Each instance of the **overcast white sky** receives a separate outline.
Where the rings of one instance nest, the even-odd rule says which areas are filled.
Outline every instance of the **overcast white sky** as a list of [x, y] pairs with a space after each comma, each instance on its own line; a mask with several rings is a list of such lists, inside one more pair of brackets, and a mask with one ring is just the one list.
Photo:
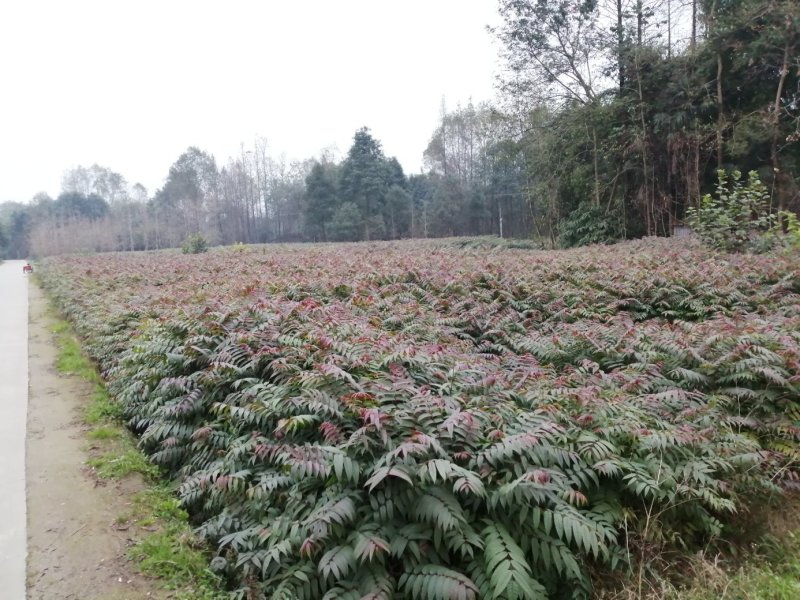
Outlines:
[[421, 155], [438, 120], [442, 96], [449, 105], [492, 99], [499, 50], [484, 26], [497, 22], [495, 0], [272, 0], [178, 1], [0, 0], [0, 200], [28, 201], [39, 190], [57, 196], [63, 171], [74, 166], [99, 163], [123, 174], [131, 183], [142, 182], [151, 193], [162, 184], [170, 165], [191, 144], [213, 153], [220, 165], [257, 135], [267, 137], [271, 154], [303, 159], [334, 143], [344, 155], [357, 128], [369, 125], [389, 156], [397, 156], [407, 173], [420, 171]]

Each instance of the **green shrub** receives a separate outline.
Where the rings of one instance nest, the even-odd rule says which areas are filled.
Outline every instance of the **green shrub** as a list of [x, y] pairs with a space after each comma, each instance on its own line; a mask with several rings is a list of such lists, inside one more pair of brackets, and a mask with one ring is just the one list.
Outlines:
[[446, 242], [445, 246], [451, 246], [459, 248], [468, 248], [480, 250], [503, 249], [526, 250], [539, 250], [543, 249], [543, 245], [540, 241], [532, 239], [516, 238], [503, 238], [492, 235], [476, 236], [458, 238]]
[[[275, 312], [257, 309], [182, 321], [148, 331], [123, 357], [114, 379], [131, 425], [143, 433], [140, 444], [158, 465], [182, 475], [181, 501], [202, 524], [197, 530], [217, 548], [220, 569], [239, 582], [258, 580], [265, 597], [358, 598], [375, 589], [388, 589], [387, 598], [561, 598], [590, 596], [587, 566], [611, 569], [630, 560], [629, 546], [718, 535], [741, 493], [754, 496], [770, 487], [768, 459], [755, 437], [772, 437], [769, 421], [792, 393], [776, 340], [714, 325], [718, 340], [704, 348], [710, 328], [700, 326], [683, 342], [704, 354], [696, 358], [671, 345], [671, 327], [657, 325], [629, 334], [627, 319], [593, 330], [609, 347], [595, 350], [589, 363], [580, 330], [558, 329], [564, 370], [538, 363], [530, 355], [545, 357], [550, 349], [537, 340], [509, 335], [503, 364], [514, 373], [536, 372], [537, 378], [510, 391], [482, 380], [497, 361], [472, 355], [469, 369], [458, 369], [462, 357], [418, 346], [412, 356], [397, 347], [383, 355], [372, 350], [388, 343], [383, 331], [356, 329], [357, 318], [324, 332], [315, 327], [325, 308], [277, 319]], [[617, 368], [608, 376], [621, 343], [625, 352], [653, 362]], [[762, 372], [773, 381], [774, 397], [760, 392]], [[141, 393], [156, 373], [160, 380], [144, 398]], [[736, 381], [740, 386], [735, 393], [719, 389]], [[749, 351], [733, 359], [744, 339]], [[511, 580], [518, 593], [502, 593]], [[448, 392], [426, 393], [442, 384]], [[744, 410], [755, 427], [737, 415]], [[271, 326], [274, 337], [262, 337]]]
[[782, 211], [777, 215], [779, 216], [780, 226], [785, 228], [787, 237], [787, 242], [795, 248], [800, 248], [800, 221], [795, 213], [788, 211]]
[[339, 241], [356, 241], [362, 238], [362, 224], [363, 220], [358, 206], [352, 202], [344, 202], [337, 210], [334, 214], [329, 225], [329, 233], [332, 240]]
[[616, 215], [588, 202], [583, 202], [566, 219], [559, 224], [559, 240], [562, 247], [567, 248], [597, 244], [606, 244], [615, 242], [623, 238], [620, 222]]
[[198, 233], [188, 236], [182, 246], [182, 252], [185, 254], [198, 254], [206, 252], [208, 249], [208, 243], [205, 237]]
[[725, 170], [719, 170], [715, 195], [708, 194], [703, 197], [698, 207], [690, 207], [687, 212], [687, 221], [690, 226], [706, 245], [719, 250], [730, 252], [762, 252], [771, 249], [778, 240], [776, 226], [779, 217], [770, 211], [770, 196], [766, 187], [760, 180], [756, 171], [749, 172], [747, 183], [742, 181], [740, 171], [734, 170], [729, 178]]
[[767, 251], [779, 247], [787, 248], [793, 250], [800, 250], [800, 222], [796, 214], [789, 211], [779, 211], [775, 216], [775, 223], [771, 229], [761, 236], [754, 251]]

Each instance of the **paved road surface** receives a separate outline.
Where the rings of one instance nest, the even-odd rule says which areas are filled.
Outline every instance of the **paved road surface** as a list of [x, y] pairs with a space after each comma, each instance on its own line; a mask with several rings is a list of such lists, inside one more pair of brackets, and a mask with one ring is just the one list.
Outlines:
[[25, 447], [27, 406], [28, 396], [28, 277], [22, 274], [23, 261], [5, 261], [0, 266], [0, 596], [5, 600], [25, 600], [26, 548]]

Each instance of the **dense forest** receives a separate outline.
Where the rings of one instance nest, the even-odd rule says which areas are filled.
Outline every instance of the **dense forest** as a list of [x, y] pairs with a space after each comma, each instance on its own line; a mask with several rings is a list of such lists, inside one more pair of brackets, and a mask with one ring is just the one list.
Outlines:
[[222, 164], [202, 149], [190, 147], [170, 167], [162, 187], [152, 192], [103, 166], [77, 167], [64, 174], [61, 194], [54, 199], [43, 193], [26, 202], [0, 204], [0, 252], [10, 258], [80, 251], [140, 250], [180, 246], [190, 234], [200, 234], [213, 244], [301, 241], [346, 241], [487, 234], [533, 239], [545, 246], [569, 246], [649, 235], [669, 236], [682, 224], [687, 209], [714, 188], [718, 169], [756, 171], [768, 187], [774, 208], [797, 211], [800, 206], [800, 4], [795, 0], [499, 0], [501, 24], [492, 30], [502, 48], [504, 66], [495, 102], [448, 107], [443, 99], [440, 122], [424, 149], [424, 173], [406, 174], [397, 160], [387, 156], [368, 128], [358, 130], [346, 155], [339, 160], [329, 152], [312, 159], [290, 162], [273, 155], [262, 138]]

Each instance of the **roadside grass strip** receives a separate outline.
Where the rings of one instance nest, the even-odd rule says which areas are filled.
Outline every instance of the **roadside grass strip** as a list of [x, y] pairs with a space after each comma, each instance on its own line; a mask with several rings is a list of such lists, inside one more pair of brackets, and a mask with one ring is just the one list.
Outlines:
[[136, 541], [129, 549], [128, 555], [142, 573], [152, 578], [157, 585], [171, 591], [170, 597], [179, 600], [213, 600], [226, 596], [220, 589], [220, 580], [208, 568], [209, 559], [207, 548], [195, 535], [188, 521], [188, 515], [179, 505], [174, 485], [160, 478], [160, 471], [136, 446], [136, 440], [120, 419], [120, 411], [107, 392], [103, 381], [94, 364], [83, 352], [78, 337], [67, 322], [53, 314], [55, 324], [52, 329], [58, 348], [57, 370], [63, 375], [79, 377], [93, 386], [89, 401], [84, 410], [83, 418], [86, 424], [87, 449], [90, 456], [86, 463], [99, 479], [120, 480], [137, 476], [143, 488], [130, 498], [132, 509], [116, 518], [115, 527], [129, 529]]

